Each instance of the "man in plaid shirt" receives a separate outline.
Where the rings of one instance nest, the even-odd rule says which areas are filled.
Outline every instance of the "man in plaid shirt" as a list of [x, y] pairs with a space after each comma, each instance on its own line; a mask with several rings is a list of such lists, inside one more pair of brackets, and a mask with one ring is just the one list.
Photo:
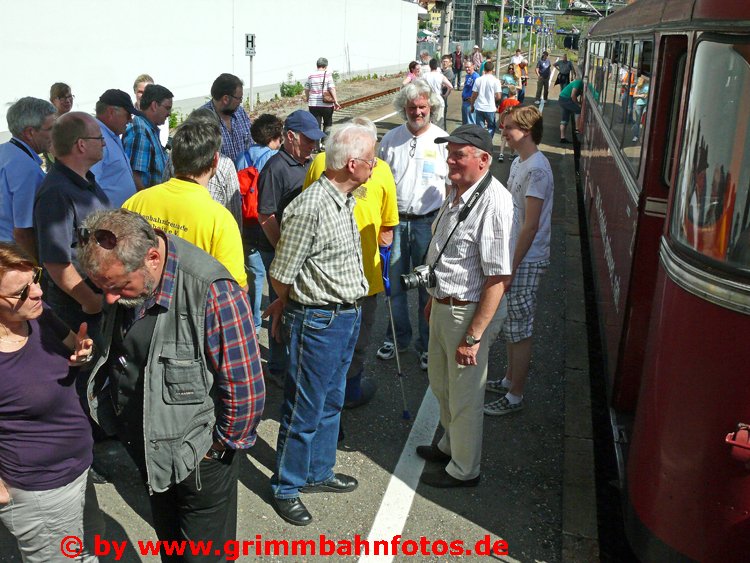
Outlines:
[[[359, 229], [352, 213], [354, 202], [353, 191], [369, 179], [375, 164], [375, 140], [370, 130], [362, 125], [348, 124], [333, 132], [327, 144], [325, 174], [288, 205], [285, 211], [275, 257], [270, 270], [271, 281], [279, 298], [269, 308], [274, 320], [271, 332], [277, 337], [280, 328], [289, 349], [289, 364], [281, 413], [277, 450], [276, 470], [271, 480], [274, 508], [283, 519], [295, 525], [304, 526], [313, 520], [299, 497], [300, 493], [328, 492], [341, 493], [353, 491], [359, 485], [355, 478], [334, 471], [341, 410], [344, 402], [346, 377], [358, 336], [361, 319], [359, 300], [367, 294], [368, 285], [364, 275]], [[283, 308], [282, 327], [278, 322]]]
[[259, 353], [249, 301], [246, 294], [223, 266], [208, 254], [180, 238], [154, 230], [141, 215], [120, 209], [91, 214], [79, 234], [81, 264], [91, 280], [103, 290], [105, 313], [98, 354], [89, 378], [88, 397], [93, 418], [108, 432], [117, 434], [138, 468], [149, 490], [153, 524], [160, 541], [209, 540], [220, 546], [236, 537], [238, 457], [234, 452], [252, 447], [266, 398]]
[[159, 141], [160, 131], [159, 126], [163, 126], [171, 113], [173, 101], [173, 94], [166, 88], [160, 85], [148, 84], [145, 89], [140, 101], [141, 115], [135, 115], [132, 122], [128, 126], [123, 137], [123, 145], [133, 170], [133, 175], [137, 190], [141, 190], [163, 182], [172, 175], [167, 173], [168, 157], [165, 149]]

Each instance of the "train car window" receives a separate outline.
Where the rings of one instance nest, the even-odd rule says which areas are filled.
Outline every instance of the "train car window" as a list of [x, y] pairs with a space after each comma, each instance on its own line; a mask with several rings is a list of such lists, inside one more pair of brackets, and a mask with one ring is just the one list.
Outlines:
[[750, 43], [726, 42], [712, 38], [701, 41], [696, 50], [680, 158], [680, 165], [675, 186], [675, 196], [670, 228], [672, 239], [703, 256], [750, 275], [750, 106], [747, 102], [750, 97]]
[[645, 128], [649, 95], [651, 88], [651, 71], [653, 52], [653, 41], [641, 41], [634, 44], [633, 53], [633, 63], [632, 68], [636, 69], [636, 80], [635, 85], [632, 89], [633, 95], [631, 115], [632, 123], [629, 130], [626, 129], [623, 144], [625, 154], [636, 176], [639, 171], [643, 133]]
[[632, 66], [631, 43], [622, 41], [620, 51], [619, 66], [616, 77], [612, 77], [613, 89], [613, 104], [614, 108], [611, 126], [614, 135], [621, 147], [625, 148], [625, 141], [630, 141], [630, 138], [625, 139], [625, 131], [630, 129], [633, 123], [633, 108], [634, 100], [633, 96], [636, 82], [636, 68]]
[[603, 102], [602, 98], [602, 94], [604, 90], [605, 69], [603, 56], [605, 46], [605, 42], [593, 42], [590, 44], [589, 59], [589, 66], [587, 74], [590, 78], [589, 83], [589, 88], [592, 96], [601, 108]]
[[682, 93], [687, 58], [687, 54], [683, 54], [678, 60], [676, 65], [674, 85], [667, 132], [668, 136], [666, 146], [666, 153], [664, 163], [664, 168], [662, 174], [664, 182], [671, 190], [672, 185], [671, 178], [671, 171], [673, 170], [675, 154], [675, 144], [677, 132], [678, 118]]
[[620, 66], [619, 59], [621, 54], [620, 47], [620, 41], [615, 41], [612, 45], [612, 58], [608, 62], [605, 104], [603, 111], [607, 125], [612, 128], [615, 102], [619, 94], [619, 86], [618, 75]]

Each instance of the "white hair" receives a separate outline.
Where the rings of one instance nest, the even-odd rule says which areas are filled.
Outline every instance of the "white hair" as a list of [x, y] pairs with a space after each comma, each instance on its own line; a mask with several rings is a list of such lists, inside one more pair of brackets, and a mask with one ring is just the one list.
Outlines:
[[407, 120], [406, 109], [407, 103], [421, 97], [427, 97], [430, 108], [430, 121], [433, 123], [438, 123], [442, 121], [444, 110], [444, 102], [441, 96], [436, 93], [424, 79], [416, 79], [404, 86], [395, 97], [393, 104], [399, 113], [401, 118], [405, 121]]
[[326, 143], [325, 161], [327, 169], [338, 170], [343, 169], [351, 158], [362, 158], [368, 151], [373, 150], [376, 139], [373, 135], [371, 128], [367, 126], [350, 122], [343, 125], [333, 128]]

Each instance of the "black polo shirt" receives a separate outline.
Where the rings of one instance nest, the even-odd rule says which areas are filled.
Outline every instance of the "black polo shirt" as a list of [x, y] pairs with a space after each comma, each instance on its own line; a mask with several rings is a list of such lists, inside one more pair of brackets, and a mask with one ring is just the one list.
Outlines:
[[37, 192], [35, 200], [33, 225], [36, 233], [40, 263], [72, 263], [80, 273], [76, 250], [77, 237], [76, 230], [92, 212], [112, 208], [109, 199], [97, 183], [93, 174], [89, 171], [85, 179], [57, 160], [53, 165]]
[[[305, 164], [301, 164], [288, 153], [282, 146], [278, 153], [271, 157], [266, 163], [261, 172], [258, 182], [258, 212], [265, 215], [275, 215], [284, 203], [289, 203], [284, 199], [293, 191], [302, 188], [310, 163], [309, 159]], [[244, 228], [245, 239], [257, 248], [267, 251], [272, 251], [273, 247], [263, 233], [259, 225], [257, 228]]]

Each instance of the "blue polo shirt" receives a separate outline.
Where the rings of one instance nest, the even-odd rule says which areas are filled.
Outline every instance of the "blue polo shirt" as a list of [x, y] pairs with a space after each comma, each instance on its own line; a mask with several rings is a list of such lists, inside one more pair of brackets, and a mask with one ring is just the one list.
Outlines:
[[95, 177], [96, 181], [108, 197], [113, 208], [118, 208], [136, 192], [136, 188], [129, 159], [125, 151], [120, 137], [110, 130], [104, 123], [97, 119], [106, 145], [103, 152], [103, 159], [90, 168]]
[[33, 224], [33, 211], [35, 194], [46, 176], [41, 168], [42, 160], [26, 143], [14, 137], [12, 142], [0, 144], [0, 240], [13, 241], [13, 228], [31, 228]]
[[89, 171], [85, 179], [57, 160], [53, 165], [44, 181], [38, 190], [34, 206], [34, 227], [36, 231], [40, 263], [71, 263], [81, 272], [77, 259], [76, 247], [77, 239], [77, 229], [92, 212], [111, 208], [109, 199], [96, 182], [94, 175]]
[[479, 75], [476, 71], [471, 74], [467, 74], [465, 77], [465, 82], [462, 93], [462, 97], [463, 101], [467, 101], [471, 98], [473, 86], [475, 81], [479, 76]]

